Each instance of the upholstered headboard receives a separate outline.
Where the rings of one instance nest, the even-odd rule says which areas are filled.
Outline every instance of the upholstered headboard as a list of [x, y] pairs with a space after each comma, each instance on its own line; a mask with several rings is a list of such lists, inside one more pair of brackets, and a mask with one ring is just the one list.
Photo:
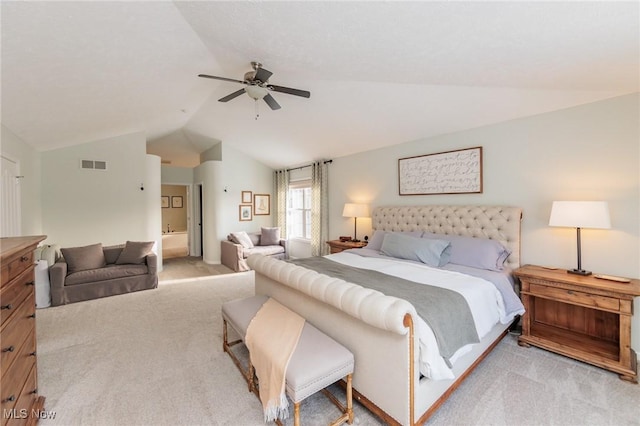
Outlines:
[[518, 207], [502, 206], [468, 205], [426, 205], [422, 206], [385, 206], [375, 208], [372, 215], [372, 230], [395, 231], [416, 231], [420, 230], [434, 233], [486, 238], [498, 241], [510, 250], [511, 254], [506, 261], [506, 266], [510, 268], [516, 268], [520, 266], [520, 240], [522, 209]]

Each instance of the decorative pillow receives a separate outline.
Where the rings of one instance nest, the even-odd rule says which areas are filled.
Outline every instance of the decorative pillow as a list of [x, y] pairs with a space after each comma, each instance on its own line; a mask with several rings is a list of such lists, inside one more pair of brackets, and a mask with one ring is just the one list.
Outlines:
[[141, 264], [145, 262], [145, 257], [150, 253], [154, 243], [153, 241], [147, 242], [139, 242], [127, 241], [124, 248], [116, 261], [116, 264]]
[[[385, 234], [393, 233], [389, 231], [376, 230], [371, 238], [368, 243], [366, 247], [368, 249], [380, 251], [381, 249]], [[418, 238], [422, 236], [423, 231], [407, 231], [405, 232], [392, 232], [400, 234], [412, 236]]]
[[444, 235], [424, 232], [423, 238], [429, 239], [434, 238], [451, 241], [451, 256], [449, 260], [452, 263], [481, 269], [485, 269], [495, 271], [502, 271], [504, 268], [504, 262], [512, 252], [497, 241], [489, 239], [469, 237], [453, 235]]
[[279, 245], [280, 237], [280, 228], [276, 227], [266, 228], [262, 226], [261, 231], [260, 245], [263, 246], [275, 245]]
[[68, 273], [101, 268], [106, 265], [102, 244], [99, 243], [87, 246], [70, 248], [62, 248], [61, 251], [67, 264]]
[[245, 231], [241, 231], [237, 232], [233, 232], [230, 234], [231, 238], [231, 242], [232, 241], [237, 244], [241, 244], [244, 248], [251, 248], [255, 246], [251, 240], [251, 239]]
[[436, 267], [444, 266], [448, 262], [450, 254], [450, 242], [445, 240], [427, 239], [420, 238], [399, 233], [389, 233], [384, 236], [381, 252], [386, 255], [398, 258], [412, 260], [421, 262], [429, 266]]

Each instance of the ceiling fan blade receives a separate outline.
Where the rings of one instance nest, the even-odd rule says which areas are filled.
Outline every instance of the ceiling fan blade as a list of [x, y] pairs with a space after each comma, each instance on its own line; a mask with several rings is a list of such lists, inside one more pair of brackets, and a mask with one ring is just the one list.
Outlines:
[[257, 68], [254, 78], [254, 80], [258, 80], [264, 83], [267, 82], [270, 77], [273, 73], [263, 68]]
[[243, 88], [224, 97], [219, 99], [218, 101], [221, 102], [227, 102], [239, 96], [244, 93], [245, 93], [245, 89]]
[[297, 89], [280, 86], [272, 85], [268, 85], [267, 88], [276, 92], [286, 93], [287, 94], [304, 97], [306, 98], [310, 98], [310, 92], [308, 91]]
[[281, 108], [281, 107], [276, 101], [270, 94], [267, 94], [263, 99], [269, 106], [272, 110], [277, 110]]
[[203, 74], [199, 74], [198, 77], [207, 78], [225, 81], [234, 82], [244, 84], [246, 84], [246, 82], [241, 80], [226, 78], [224, 77], [214, 76]]

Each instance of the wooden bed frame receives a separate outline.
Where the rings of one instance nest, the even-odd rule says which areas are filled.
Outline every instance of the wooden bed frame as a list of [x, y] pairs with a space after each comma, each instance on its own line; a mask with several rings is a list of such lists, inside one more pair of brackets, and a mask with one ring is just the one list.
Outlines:
[[[355, 369], [353, 377], [354, 397], [387, 423], [394, 425], [413, 425], [425, 422], [506, 334], [509, 325], [498, 324], [468, 353], [457, 359], [453, 369], [455, 379], [433, 381], [420, 376], [418, 365], [418, 343], [414, 333], [415, 309], [408, 302], [380, 294], [353, 284], [308, 270], [299, 266], [261, 256], [250, 256], [249, 264], [256, 274], [256, 293], [270, 296], [297, 312], [319, 329], [352, 351], [355, 357]], [[424, 231], [495, 239], [513, 251], [506, 263], [509, 268], [518, 267], [520, 262], [520, 227], [522, 212], [520, 208], [499, 206], [404, 206], [400, 207], [379, 207], [374, 210], [372, 220], [374, 230], [397, 231]]]

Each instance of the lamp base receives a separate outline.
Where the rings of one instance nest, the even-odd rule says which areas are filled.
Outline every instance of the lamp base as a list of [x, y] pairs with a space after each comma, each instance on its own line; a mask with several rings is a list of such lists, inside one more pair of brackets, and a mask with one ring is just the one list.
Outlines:
[[585, 276], [591, 275], [592, 273], [593, 272], [579, 269], [570, 269], [572, 270], [567, 270], [567, 273]]

